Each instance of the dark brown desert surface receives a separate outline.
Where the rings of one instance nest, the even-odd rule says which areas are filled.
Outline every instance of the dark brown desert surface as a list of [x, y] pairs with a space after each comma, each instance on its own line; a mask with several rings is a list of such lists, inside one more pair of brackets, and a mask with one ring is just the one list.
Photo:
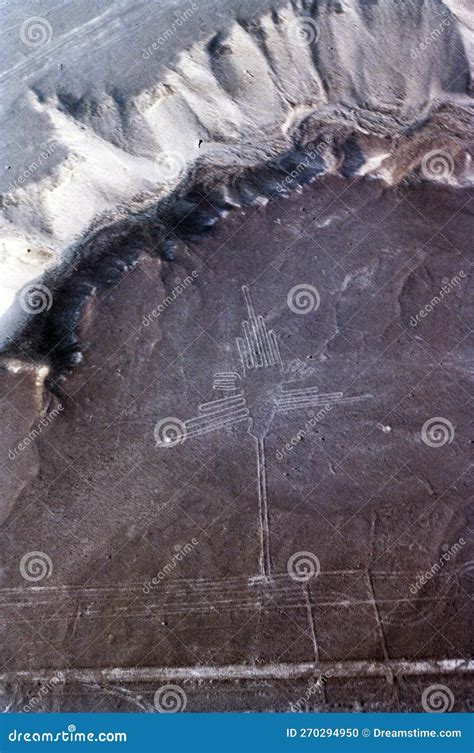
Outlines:
[[[187, 711], [286, 710], [422, 711], [421, 696], [428, 686], [442, 684], [452, 691], [455, 711], [471, 710], [473, 562], [470, 499], [469, 365], [472, 361], [469, 241], [472, 224], [472, 192], [433, 184], [403, 185], [392, 190], [372, 179], [328, 177], [292, 196], [231, 213], [208, 239], [179, 245], [173, 260], [154, 259], [144, 247], [138, 262], [111, 287], [89, 297], [77, 328], [84, 358], [66, 379], [46, 390], [34, 371], [1, 374], [3, 422], [1, 473], [4, 486], [2, 540], [3, 707], [20, 711], [43, 684], [52, 686], [34, 710], [149, 711], [158, 688], [170, 683], [186, 692]], [[25, 555], [43, 555], [25, 579]], [[35, 427], [35, 439], [15, 451]]]

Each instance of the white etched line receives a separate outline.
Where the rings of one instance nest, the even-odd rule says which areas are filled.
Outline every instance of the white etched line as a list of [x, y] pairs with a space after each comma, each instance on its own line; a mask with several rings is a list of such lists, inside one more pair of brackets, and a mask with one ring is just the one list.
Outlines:
[[249, 418], [248, 410], [242, 411], [226, 419], [211, 423], [209, 422], [201, 426], [196, 426], [191, 430], [187, 431], [186, 438], [202, 435], [225, 427], [241, 421], [246, 420]]
[[249, 319], [249, 323], [251, 327], [256, 352], [258, 360], [257, 362], [257, 366], [267, 365], [264, 362], [264, 356], [259, 337], [258, 325], [250, 295], [249, 288], [243, 285], [242, 290], [246, 302]]
[[325, 393], [321, 393], [317, 387], [310, 387], [302, 389], [283, 389], [279, 396], [284, 398], [289, 397], [312, 396], [316, 396], [319, 398], [338, 398], [343, 397], [343, 392]]
[[[325, 674], [335, 677], [387, 677], [387, 670], [401, 676], [447, 675], [455, 673], [469, 674], [474, 672], [474, 660], [453, 658], [441, 660], [428, 659], [418, 661], [400, 660], [372, 661], [278, 663], [259, 665], [238, 664], [230, 665], [199, 665], [184, 667], [128, 667], [72, 669], [64, 669], [65, 681], [83, 683], [98, 681], [112, 682], [148, 682], [155, 683], [169, 680], [182, 681], [186, 680], [195, 681], [239, 679], [245, 680], [266, 679], [297, 679], [312, 677], [316, 674]], [[0, 674], [0, 682], [10, 682], [12, 678], [33, 683], [43, 683], [51, 679], [51, 669], [17, 670]]]
[[241, 405], [245, 404], [245, 399], [244, 394], [245, 393], [241, 392], [236, 395], [217, 399], [216, 400], [205, 403], [198, 406], [198, 410], [203, 413], [207, 413], [211, 411], [215, 408], [220, 410], [228, 406]]
[[314, 407], [323, 406], [327, 404], [333, 405], [346, 404], [351, 404], [368, 398], [361, 395], [361, 397], [339, 398], [312, 399], [306, 400], [302, 399], [294, 401], [292, 400], [279, 400], [276, 407], [278, 411], [282, 411], [296, 409], [304, 407]]
[[265, 323], [263, 318], [260, 314], [258, 317], [258, 323], [260, 330], [262, 334], [262, 339], [266, 361], [266, 365], [269, 366], [273, 365], [273, 359], [271, 347], [269, 340], [268, 334]]
[[193, 436], [196, 432], [200, 432], [206, 429], [218, 429], [234, 421], [242, 420], [249, 417], [249, 411], [245, 408], [240, 409], [240, 410], [228, 413], [223, 416], [213, 418], [211, 417], [207, 417], [203, 420], [195, 419], [195, 422], [191, 425], [185, 422], [186, 436], [187, 437]]
[[302, 403], [310, 401], [325, 404], [338, 402], [344, 399], [341, 395], [341, 397], [336, 396], [332, 397], [322, 396], [316, 393], [313, 395], [287, 396], [283, 397], [277, 395], [276, 402], [277, 405], [286, 405], [293, 404], [298, 405]]
[[266, 359], [262, 338], [262, 334], [255, 313], [251, 299], [249, 290], [247, 286], [243, 286], [242, 289], [246, 301], [249, 318], [249, 322], [251, 326], [256, 349], [256, 353], [258, 358], [257, 366], [268, 366]]
[[245, 368], [250, 369], [252, 368], [252, 363], [250, 357], [247, 353], [244, 340], [242, 338], [238, 337], [236, 340], [240, 358], [245, 372]]
[[245, 347], [251, 362], [251, 368], [254, 368], [256, 366], [255, 359], [254, 348], [251, 337], [250, 329], [247, 321], [246, 320], [242, 322], [242, 326], [244, 333], [244, 339]]
[[296, 408], [307, 404], [312, 405], [318, 405], [335, 404], [341, 402], [345, 398], [322, 398], [318, 396], [310, 397], [306, 397], [302, 396], [298, 398], [294, 397], [293, 398], [281, 399], [277, 401], [277, 406], [278, 408], [282, 407], [295, 406]]
[[214, 375], [213, 384], [213, 390], [237, 390], [237, 383], [240, 379], [240, 375], [236, 372], [227, 372], [225, 373], [218, 373]]
[[258, 343], [254, 329], [249, 323], [246, 319], [243, 323], [243, 328], [246, 336], [254, 366], [257, 368], [263, 367], [263, 362], [259, 348]]
[[261, 554], [261, 569], [262, 575], [266, 578], [271, 578], [270, 541], [270, 533], [266, 473], [266, 463], [264, 442], [263, 438], [256, 438], [257, 452], [257, 477], [259, 502], [260, 520]]
[[277, 340], [274, 330], [270, 330], [269, 335], [269, 339], [271, 346], [273, 354], [273, 361], [274, 365], [278, 364], [282, 365], [282, 361]]
[[190, 430], [194, 429], [195, 426], [202, 426], [211, 423], [215, 423], [230, 418], [235, 415], [240, 415], [243, 411], [248, 416], [248, 409], [244, 402], [240, 405], [231, 407], [218, 411], [193, 418], [185, 422], [185, 426]]

